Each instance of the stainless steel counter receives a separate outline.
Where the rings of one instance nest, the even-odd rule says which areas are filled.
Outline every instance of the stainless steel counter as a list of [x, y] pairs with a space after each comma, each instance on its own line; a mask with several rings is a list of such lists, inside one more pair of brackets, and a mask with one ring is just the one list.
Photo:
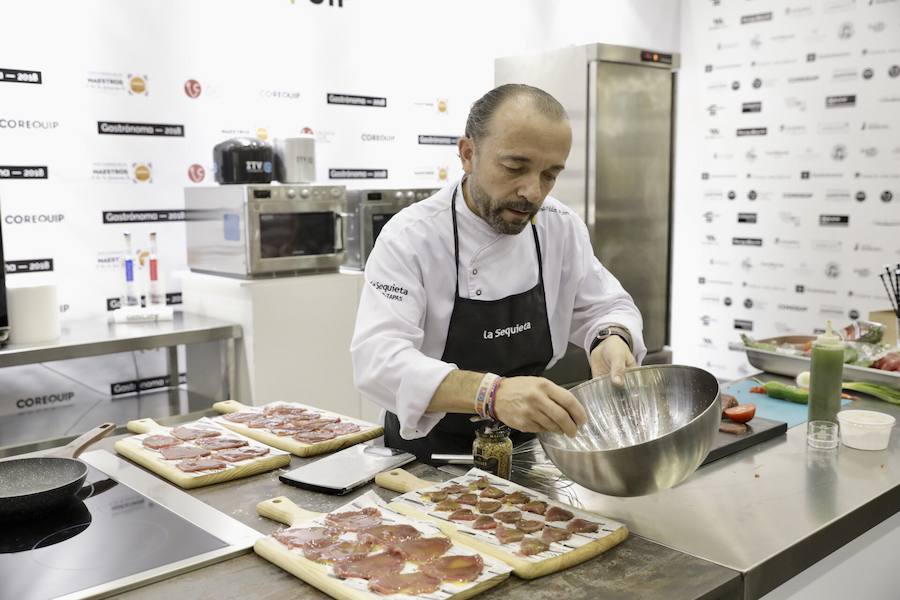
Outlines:
[[[564, 571], [531, 581], [520, 580], [514, 576], [496, 588], [478, 596], [487, 600], [527, 593], [530, 600], [585, 599], [630, 600], [638, 597], [644, 600], [707, 600], [740, 598], [740, 573], [669, 548], [633, 534], [622, 543], [598, 557]], [[253, 553], [232, 559], [121, 594], [116, 597], [131, 600], [153, 600], [164, 598], [328, 598], [324, 594]], [[314, 460], [292, 457], [292, 464], [284, 469], [240, 480], [188, 491], [190, 495], [253, 528], [268, 535], [281, 525], [257, 515], [255, 509], [257, 502], [281, 495], [286, 496], [302, 507], [316, 511], [328, 511], [343, 505], [371, 488], [387, 501], [396, 494], [370, 484], [343, 497], [307, 491], [280, 483], [278, 474]], [[416, 463], [408, 469], [419, 477], [438, 481], [452, 476], [425, 465]], [[97, 446], [111, 451], [116, 438], [101, 441]]]
[[37, 344], [9, 344], [0, 350], [0, 367], [5, 367], [131, 351], [153, 349], [188, 344], [237, 339], [241, 337], [241, 329], [239, 325], [198, 315], [176, 312], [173, 321], [135, 324], [111, 324], [100, 318], [74, 321], [64, 324], [60, 338], [52, 342]]
[[227, 398], [228, 390], [234, 389], [235, 340], [242, 337], [241, 325], [190, 313], [176, 312], [172, 321], [134, 324], [111, 324], [104, 317], [71, 321], [63, 326], [60, 338], [51, 342], [35, 344], [12, 344], [0, 349], [0, 367], [21, 367], [31, 364], [97, 356], [125, 352], [166, 348], [168, 381], [177, 382], [182, 370], [179, 366], [178, 345], [200, 345], [207, 360], [198, 367], [192, 363], [188, 371], [187, 391], [174, 385], [165, 390], [142, 392], [138, 397], [137, 406], [120, 396], [115, 403], [107, 401], [110, 397], [95, 393], [87, 387], [79, 395], [79, 405], [57, 406], [54, 411], [34, 410], [25, 407], [5, 411], [0, 420], [0, 456], [22, 453], [65, 443], [97, 423], [114, 420], [123, 428], [126, 420], [147, 417], [155, 418], [206, 409], [215, 401]]
[[[669, 547], [742, 572], [744, 597], [758, 598], [899, 511], [900, 500], [900, 429], [893, 429], [889, 450], [876, 452], [856, 450], [842, 446], [832, 452], [807, 448], [805, 423], [788, 430], [787, 435], [750, 448], [702, 467], [683, 484], [655, 495], [635, 498], [612, 498], [579, 487], [575, 492], [586, 508], [625, 522], [632, 531]], [[900, 418], [900, 408], [878, 400], [862, 400], [846, 407], [877, 410]], [[777, 376], [765, 375], [760, 379], [789, 381]]]

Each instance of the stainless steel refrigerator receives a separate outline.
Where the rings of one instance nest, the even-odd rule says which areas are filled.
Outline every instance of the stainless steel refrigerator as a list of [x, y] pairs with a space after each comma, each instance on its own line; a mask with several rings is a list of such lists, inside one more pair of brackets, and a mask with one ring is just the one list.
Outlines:
[[[532, 55], [498, 58], [495, 62], [495, 84], [524, 83], [546, 90], [566, 107], [573, 129], [573, 145], [565, 169], [552, 192], [586, 221], [596, 256], [620, 281], [633, 298], [644, 318], [644, 337], [649, 353], [643, 364], [671, 362], [671, 353], [668, 348], [671, 238], [672, 162], [675, 87], [679, 56], [650, 50], [602, 44], [571, 47]], [[573, 383], [590, 377], [584, 350], [570, 345], [567, 355], [546, 375], [558, 383]]]

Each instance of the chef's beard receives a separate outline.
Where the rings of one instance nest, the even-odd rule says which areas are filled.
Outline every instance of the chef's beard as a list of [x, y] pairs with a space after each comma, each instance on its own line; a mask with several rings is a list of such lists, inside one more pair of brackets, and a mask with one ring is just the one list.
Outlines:
[[[535, 216], [539, 207], [535, 208], [533, 204], [524, 199], [502, 200], [494, 200], [481, 188], [475, 183], [473, 177], [467, 178], [469, 194], [473, 205], [484, 220], [496, 231], [501, 234], [514, 235], [519, 234]], [[528, 213], [530, 217], [520, 222], [508, 222], [502, 218], [502, 211], [506, 208]]]

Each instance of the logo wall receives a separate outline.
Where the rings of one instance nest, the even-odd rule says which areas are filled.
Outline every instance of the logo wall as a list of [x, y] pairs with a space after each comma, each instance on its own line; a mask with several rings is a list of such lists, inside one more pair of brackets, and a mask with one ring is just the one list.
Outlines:
[[[679, 130], [685, 133], [677, 151], [697, 157], [691, 172], [684, 173], [675, 194], [684, 213], [705, 216], [688, 222], [694, 234], [677, 238], [673, 258], [694, 256], [676, 279], [687, 283], [673, 287], [673, 345], [676, 361], [700, 366], [715, 364], [720, 377], [736, 377], [755, 371], [743, 353], [716, 350], [738, 340], [742, 331], [760, 338], [788, 333], [809, 334], [822, 329], [829, 318], [838, 326], [888, 306], [876, 274], [885, 260], [900, 261], [900, 221], [894, 200], [900, 191], [895, 133], [900, 127], [897, 56], [900, 50], [897, 36], [886, 35], [896, 10], [877, 2], [823, 2], [787, 7], [774, 0], [758, 0], [749, 12], [745, 3], [689, 0], [699, 19], [681, 32], [685, 54], [702, 57], [696, 64], [683, 64], [681, 86], [690, 85], [695, 104], [680, 107]], [[754, 290], [754, 298], [741, 302], [704, 303], [711, 281], [727, 281], [734, 289]], [[696, 328], [684, 324], [703, 323], [701, 342]], [[742, 265], [736, 282], [734, 264]], [[784, 320], [783, 311], [791, 312], [790, 322]]]
[[[377, 81], [376, 85], [337, 84], [327, 72], [301, 66], [261, 74], [209, 56], [201, 63], [181, 60], [192, 52], [196, 39], [159, 40], [151, 34], [167, 24], [173, 14], [148, 15], [127, 41], [148, 51], [137, 55], [126, 50], [119, 30], [104, 29], [101, 24], [56, 28], [61, 47], [83, 46], [85, 34], [107, 58], [85, 63], [80, 53], [46, 53], [38, 38], [17, 43], [14, 60], [0, 64], [0, 85], [3, 101], [0, 110], [0, 184], [5, 270], [19, 280], [51, 277], [58, 286], [65, 319], [105, 318], [107, 309], [116, 305], [124, 287], [121, 260], [124, 250], [123, 232], [131, 232], [136, 258], [148, 248], [150, 231], [157, 233], [161, 270], [169, 303], [180, 303], [179, 282], [170, 275], [186, 269], [184, 187], [215, 184], [212, 146], [230, 137], [255, 137], [265, 141], [304, 134], [315, 135], [319, 182], [359, 187], [432, 187], [450, 180], [460, 172], [455, 143], [463, 129], [466, 109], [483, 91], [481, 83], [461, 81], [444, 88], [426, 89], [407, 73], [382, 66], [376, 77], [369, 77], [373, 62], [358, 61], [358, 47], [346, 43], [345, 24], [328, 16], [343, 4], [338, 0], [302, 0], [313, 12], [292, 11], [298, 24], [311, 24], [323, 34], [314, 44], [315, 55], [328, 56], [334, 64], [359, 65], [342, 74], [339, 81]], [[119, 373], [110, 373], [107, 385], [159, 376], [158, 359], [136, 354], [139, 377], [131, 363]], [[296, 39], [273, 39], [266, 53], [290, 54], [299, 52]], [[218, 16], [237, 25], [245, 18], [240, 10], [224, 7]], [[35, 22], [44, 18], [39, 7], [22, 6]], [[0, 372], [0, 404], [4, 401], [4, 375]], [[113, 0], [101, 0], [100, 5], [115, 9]], [[877, 75], [887, 80], [884, 68]]]

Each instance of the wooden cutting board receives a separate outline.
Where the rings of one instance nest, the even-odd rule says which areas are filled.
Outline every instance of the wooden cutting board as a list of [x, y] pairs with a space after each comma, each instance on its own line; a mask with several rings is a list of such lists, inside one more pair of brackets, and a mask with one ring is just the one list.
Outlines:
[[[532, 579], [563, 570], [601, 554], [628, 538], [628, 531], [625, 525], [595, 514], [586, 512], [553, 500], [544, 495], [476, 469], [472, 469], [464, 476], [438, 483], [421, 480], [401, 468], [377, 474], [374, 481], [382, 487], [405, 494], [394, 499], [388, 506], [399, 512], [434, 522], [447, 536], [506, 563], [513, 568], [515, 574], [524, 579]], [[551, 551], [528, 557], [515, 553], [518, 548], [518, 543], [503, 545], [490, 532], [476, 531], [466, 524], [448, 520], [431, 512], [433, 504], [418, 496], [418, 491], [428, 489], [434, 490], [455, 483], [465, 484], [480, 476], [485, 476], [500, 489], [507, 491], [523, 491], [536, 500], [541, 500], [573, 512], [576, 516], [599, 524], [600, 530], [595, 534], [574, 534], [573, 539], [551, 545]], [[543, 518], [523, 511], [522, 516], [530, 520], [538, 520]], [[565, 523], [555, 522], [551, 526], [565, 528]], [[505, 505], [499, 510], [512, 510], [511, 506]]]
[[[168, 435], [173, 428], [163, 426], [148, 418], [127, 422], [127, 429], [140, 435], [134, 436], [117, 441], [114, 446], [117, 452], [184, 489], [191, 489], [246, 477], [286, 466], [290, 463], [290, 453], [269, 448], [268, 454], [235, 463], [228, 463], [224, 469], [215, 471], [190, 473], [182, 471], [176, 467], [177, 460], [167, 461], [158, 453], [143, 446], [142, 441], [148, 434]], [[244, 439], [249, 445], [259, 447], [264, 445], [240, 435], [222, 427], [210, 419], [205, 418], [194, 422], [180, 425], [187, 427], [213, 428], [220, 431], [223, 436]]]
[[[352, 434], [342, 435], [326, 441], [309, 444], [298, 441], [289, 436], [278, 436], [264, 429], [251, 428], [239, 423], [233, 422], [221, 417], [214, 419], [220, 424], [247, 437], [257, 440], [265, 444], [291, 453], [297, 456], [306, 457], [327, 453], [378, 437], [383, 434], [383, 427], [363, 420], [351, 418], [307, 405], [292, 402], [290, 403], [272, 403], [268, 406], [275, 404], [283, 404], [300, 407], [323, 415], [327, 417], [339, 417], [342, 422], [354, 423], [360, 426], [361, 430]], [[214, 403], [213, 409], [224, 414], [236, 412], [261, 412], [266, 406], [252, 407], [233, 400]]]
[[[292, 550], [272, 537], [268, 536], [258, 539], [253, 548], [257, 554], [334, 598], [342, 600], [364, 600], [381, 599], [385, 597], [368, 591], [364, 580], [343, 580], [332, 574], [329, 566], [304, 558], [300, 550]], [[485, 571], [480, 581], [473, 582], [468, 586], [443, 584], [439, 591], [427, 596], [434, 597], [440, 592], [441, 599], [464, 600], [505, 581], [509, 575], [509, 569], [499, 562], [494, 562], [488, 557], [485, 561]], [[257, 512], [262, 516], [292, 527], [302, 526], [324, 515], [300, 508], [286, 497], [277, 497], [257, 504]], [[413, 524], [427, 535], [440, 535], [439, 531], [432, 526], [411, 521], [401, 521]], [[398, 593], [390, 598], [413, 598]], [[380, 506], [384, 506], [376, 496], [370, 493]], [[367, 494], [354, 501], [365, 501]]]

